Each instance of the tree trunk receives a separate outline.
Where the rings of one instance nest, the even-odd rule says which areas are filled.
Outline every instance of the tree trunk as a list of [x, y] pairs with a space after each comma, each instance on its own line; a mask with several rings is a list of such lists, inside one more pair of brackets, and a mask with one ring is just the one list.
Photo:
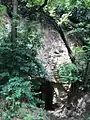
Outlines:
[[[17, 20], [17, 10], [18, 10], [18, 3], [17, 0], [12, 0], [12, 6], [13, 6], [13, 9], [12, 12], [14, 12], [12, 13], [13, 16], [12, 16], [12, 21], [11, 21], [12, 23], [11, 23], [11, 42], [12, 42], [12, 45], [15, 44], [17, 38], [17, 22], [16, 21]], [[13, 46], [12, 47], [13, 47]]]
[[[16, 19], [17, 19], [17, 9], [18, 9], [18, 3], [17, 0], [12, 0], [12, 11], [11, 14], [12, 14], [12, 18], [11, 18], [11, 50], [12, 50], [12, 53], [11, 53], [11, 64], [12, 64], [12, 66], [9, 72], [12, 74], [12, 69], [14, 69], [14, 50], [16, 46], [16, 41], [17, 41], [17, 23], [16, 23]], [[12, 68], [13, 67], [13, 68]]]

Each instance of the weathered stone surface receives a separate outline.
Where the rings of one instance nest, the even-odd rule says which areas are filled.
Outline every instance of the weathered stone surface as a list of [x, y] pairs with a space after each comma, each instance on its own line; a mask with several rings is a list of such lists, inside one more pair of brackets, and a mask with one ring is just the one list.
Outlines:
[[43, 62], [43, 64], [46, 68], [46, 69], [48, 72], [50, 76], [51, 80], [55, 81], [55, 78], [53, 77], [54, 75], [53, 76], [53, 71], [57, 69], [58, 68], [60, 64], [67, 63], [71, 62], [69, 57], [68, 54], [67, 50], [64, 44], [64, 43], [61, 38], [57, 31], [55, 31], [53, 27], [48, 23], [49, 24], [44, 24], [42, 28], [43, 28], [42, 30], [43, 36], [44, 40], [43, 38], [43, 43], [42, 47], [38, 56]]

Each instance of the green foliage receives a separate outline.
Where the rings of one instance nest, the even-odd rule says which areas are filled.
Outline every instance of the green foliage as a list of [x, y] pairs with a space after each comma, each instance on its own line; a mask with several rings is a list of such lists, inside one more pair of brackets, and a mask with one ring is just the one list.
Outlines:
[[32, 115], [28, 115], [23, 119], [26, 120], [34, 120], [34, 117]]
[[71, 63], [66, 63], [68, 64], [64, 64], [60, 66], [58, 70], [58, 74], [60, 78], [60, 80], [62, 80], [69, 83], [74, 82], [81, 79], [80, 78], [80, 77], [78, 73], [79, 73], [77, 66]]
[[26, 1], [27, 2], [27, 6], [30, 7], [32, 7], [36, 5], [42, 5], [44, 2], [44, 0], [23, 0], [21, 1]]
[[[38, 108], [34, 106], [34, 109], [29, 108], [27, 103], [23, 102], [23, 103], [20, 104], [22, 105], [18, 106], [18, 107], [15, 111], [11, 110], [10, 112], [9, 108], [8, 110], [6, 106], [5, 108], [6, 105], [5, 101], [1, 101], [3, 102], [0, 101], [1, 105], [2, 104], [0, 107], [0, 118], [1, 116], [0, 120], [10, 120], [14, 119], [29, 120], [49, 120], [49, 119], [46, 114], [46, 111], [40, 108]], [[2, 107], [2, 111], [1, 109]]]
[[5, 18], [6, 20], [5, 15], [6, 11], [6, 7], [0, 4], [0, 37], [1, 39], [3, 35], [6, 36], [5, 32], [7, 32], [6, 28], [5, 27]]
[[89, 118], [86, 120], [90, 120], [90, 116]]
[[[33, 91], [36, 89], [39, 89], [41, 84], [44, 82], [43, 79], [37, 79], [40, 78], [45, 78], [47, 74], [40, 60], [39, 61], [36, 57], [41, 46], [42, 41], [41, 40], [40, 29], [40, 25], [36, 23], [36, 21], [33, 22], [27, 19], [22, 20], [21, 21], [19, 16], [17, 15], [18, 19], [16, 19], [17, 27], [17, 34], [16, 41], [11, 41], [11, 33], [7, 34], [8, 33], [5, 29], [4, 15], [6, 10], [5, 6], [0, 5], [0, 58], [0, 109], [0, 116], [2, 116], [3, 120], [10, 120], [16, 117], [18, 118], [20, 114], [21, 119], [30, 120], [36, 119], [37, 120], [43, 120], [44, 115], [42, 111], [38, 114], [36, 118], [34, 118], [34, 114], [28, 113], [28, 108], [34, 109], [39, 101], [40, 105], [42, 102], [35, 97], [39, 95], [39, 93]], [[90, 1], [88, 0], [49, 0], [44, 10], [52, 16], [58, 24], [58, 26], [62, 24], [68, 28], [68, 34], [70, 35], [74, 35], [79, 36], [80, 40], [84, 37], [85, 46], [84, 44], [82, 48], [78, 47], [73, 48], [73, 53], [76, 58], [76, 65], [74, 64], [65, 64], [60, 66], [58, 70], [58, 74], [60, 78], [66, 82], [70, 82], [68, 83], [74, 82], [78, 80], [82, 81], [82, 75], [86, 65], [86, 60], [90, 58], [90, 38], [89, 40], [90, 26], [89, 22], [90, 20], [90, 5]], [[36, 6], [38, 7], [44, 3], [44, 0], [21, 0], [27, 2], [28, 9]], [[70, 20], [76, 24], [77, 24], [75, 29], [70, 25], [69, 24]]]
[[[66, 65], [68, 64], [62, 65], [63, 66], [59, 67], [58, 72], [59, 77], [63, 79], [65, 81], [69, 81], [83, 80], [83, 77], [85, 73], [86, 65], [88, 59], [90, 59], [90, 38], [89, 40], [90, 34], [90, 27], [89, 23], [90, 19], [90, 2], [87, 0], [63, 0], [60, 2], [61, 1], [57, 1], [61, 3], [59, 5], [58, 3], [56, 9], [54, 9], [54, 17], [58, 24], [59, 25], [63, 24], [62, 25], [63, 28], [69, 37], [71, 36], [71, 39], [78, 40], [74, 42], [78, 45], [74, 47], [73, 47], [72, 51], [74, 56], [75, 56], [75, 64], [76, 68], [75, 68], [71, 65]], [[75, 69], [76, 71], [76, 73], [74, 75], [73, 73]], [[80, 47], [79, 44], [79, 43], [81, 43]], [[55, 2], [55, 0], [52, 1]]]
[[83, 73], [84, 68], [85, 70], [86, 64], [85, 66], [86, 62], [86, 58], [85, 51], [84, 52], [83, 47], [82, 47], [76, 46], [78, 47], [73, 47], [72, 51], [74, 56], [75, 56], [75, 61], [77, 66], [80, 72], [81, 70]]
[[[39, 100], [36, 96], [37, 96], [41, 93], [37, 92], [36, 94], [35, 90], [40, 89], [40, 85], [45, 81], [43, 80], [42, 82], [40, 78], [45, 78], [46, 74], [46, 72], [43, 66], [42, 67], [42, 62], [38, 59], [36, 57], [40, 48], [41, 44], [41, 38], [39, 29], [39, 25], [37, 23], [33, 25], [30, 24], [29, 21], [25, 20], [23, 24], [17, 27], [17, 37], [16, 41], [11, 42], [11, 38], [9, 34], [7, 38], [3, 36], [0, 41], [0, 95], [2, 99], [3, 99], [5, 103], [4, 108], [1, 109], [1, 111], [5, 111], [3, 115], [2, 114], [2, 118], [8, 119], [6, 120], [11, 120], [14, 116], [18, 116], [19, 111], [18, 110], [21, 106], [23, 102], [27, 104], [28, 106], [27, 110], [28, 108], [32, 108], [31, 109], [35, 108], [37, 103], [44, 104], [43, 102]], [[26, 112], [25, 115], [27, 114]]]
[[[29, 77], [38, 76], [42, 76], [42, 78], [45, 74], [45, 70], [42, 65], [40, 61], [36, 58], [36, 56], [40, 47], [41, 42], [41, 38], [38, 32], [35, 28], [35, 25], [33, 29], [33, 26], [28, 26], [26, 23], [26, 27], [23, 28], [21, 27], [25, 26], [24, 25], [20, 27], [18, 27], [18, 34], [17, 41], [16, 41], [13, 43], [10, 42], [10, 37], [9, 37], [6, 39], [2, 39], [0, 45], [0, 64], [1, 68], [0, 71], [0, 75], [2, 76], [2, 80], [5, 75], [4, 76], [1, 75], [6, 74], [7, 74], [11, 76], [21, 76], [26, 77], [31, 76]], [[12, 50], [12, 46], [13, 44], [13, 48]], [[22, 28], [22, 31], [21, 29]]]
[[55, 6], [53, 7], [59, 7], [57, 6], [63, 5], [69, 10], [71, 10], [75, 7], [79, 7], [83, 6], [86, 7], [90, 7], [90, 3], [89, 5], [90, 1], [88, 0], [49, 0], [49, 7], [51, 4], [51, 7]]
[[89, 59], [90, 59], [90, 38], [87, 38], [85, 41], [86, 45], [83, 46], [83, 48], [85, 52], [86, 58]]
[[0, 27], [3, 23], [4, 25], [4, 20], [3, 22], [5, 11], [6, 11], [6, 7], [0, 4]]
[[35, 109], [32, 113], [27, 114], [24, 118], [26, 120], [49, 120], [49, 119], [46, 114], [46, 113], [47, 112], [42, 109], [37, 109], [39, 108]]
[[81, 81], [83, 78], [84, 71], [86, 67], [86, 59], [87, 61], [85, 51], [84, 52], [83, 47], [76, 46], [78, 47], [73, 47], [72, 51], [74, 56], [75, 56], [75, 63], [77, 64], [73, 64], [69, 63], [61, 65], [58, 70], [58, 74], [61, 80], [63, 80], [70, 83], [70, 82], [74, 82], [78, 80]]
[[[8, 83], [2, 87], [1, 95], [5, 97], [7, 98], [6, 99], [11, 101], [16, 100], [21, 100], [19, 99], [24, 100], [26, 99], [28, 101], [32, 101], [33, 98], [31, 90], [32, 85], [31, 87], [31, 82], [29, 81], [25, 81], [23, 78], [19, 77], [16, 77], [9, 79]], [[5, 96], [9, 96], [7, 97]]]

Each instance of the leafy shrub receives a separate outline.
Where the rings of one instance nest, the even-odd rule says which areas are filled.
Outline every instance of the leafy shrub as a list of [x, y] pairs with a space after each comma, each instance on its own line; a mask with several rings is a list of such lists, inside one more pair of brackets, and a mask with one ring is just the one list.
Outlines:
[[69, 82], [70, 83], [74, 81], [80, 80], [80, 77], [78, 73], [79, 73], [77, 66], [71, 63], [66, 63], [68, 64], [63, 64], [63, 65], [59, 67], [58, 72], [59, 77], [60, 79], [66, 81], [64, 82]]
[[86, 43], [83, 47], [84, 52], [85, 50], [86, 59], [90, 59], [90, 38], [89, 36], [86, 40], [85, 38], [85, 43]]
[[85, 63], [86, 65], [86, 59], [85, 50], [84, 52], [83, 47], [76, 46], [78, 47], [73, 47], [72, 51], [74, 56], [75, 56], [75, 61], [77, 66], [79, 70], [84, 70], [86, 66]]
[[35, 108], [37, 103], [39, 103], [43, 104], [36, 96], [41, 93], [37, 92], [37, 93], [33, 90], [41, 88], [40, 87], [40, 85], [45, 81], [41, 81], [40, 78], [44, 78], [46, 76], [46, 72], [43, 66], [42, 67], [42, 62], [36, 58], [37, 53], [38, 55], [38, 51], [40, 48], [41, 43], [41, 39], [40, 35], [35, 26], [30, 26], [29, 24], [27, 25], [28, 22], [27, 21], [25, 28], [23, 24], [23, 26], [22, 31], [19, 25], [17, 28], [17, 40], [13, 42], [11, 42], [11, 38], [9, 34], [7, 38], [1, 38], [0, 45], [0, 95], [1, 99], [6, 103], [3, 105], [3, 109], [0, 110], [4, 112], [5, 113], [1, 115], [3, 119], [11, 120], [13, 117], [18, 116], [19, 111], [18, 111], [22, 105], [22, 103], [26, 103], [28, 107], [32, 109]]
[[32, 115], [28, 115], [23, 119], [26, 120], [34, 120], [34, 117]]
[[[33, 100], [33, 98], [31, 90], [32, 85], [30, 81], [26, 81], [21, 77], [15, 77], [10, 79], [9, 80], [7, 84], [6, 84], [2, 87], [2, 91], [0, 92], [3, 97], [7, 97], [5, 98], [9, 101], [12, 101], [12, 103], [14, 99], [16, 101], [20, 100], [20, 99], [24, 101], [24, 100], [31, 101]], [[18, 101], [17, 106], [19, 103]]]

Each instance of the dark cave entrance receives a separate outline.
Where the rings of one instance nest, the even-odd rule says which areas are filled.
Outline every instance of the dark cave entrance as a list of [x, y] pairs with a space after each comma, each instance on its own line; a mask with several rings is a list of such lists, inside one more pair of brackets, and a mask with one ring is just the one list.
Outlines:
[[44, 99], [45, 103], [45, 109], [48, 110], [52, 110], [53, 108], [52, 109], [53, 97], [53, 93], [54, 89], [50, 82], [49, 81], [45, 82], [45, 83], [43, 87], [42, 95], [42, 99]]
[[[50, 82], [46, 80], [45, 81], [45, 82], [41, 84], [39, 91], [41, 94], [39, 94], [39, 99], [43, 100], [45, 103], [45, 110], [52, 110], [53, 109], [52, 105], [53, 107], [53, 95], [54, 89]], [[40, 107], [40, 105], [37, 106]]]

